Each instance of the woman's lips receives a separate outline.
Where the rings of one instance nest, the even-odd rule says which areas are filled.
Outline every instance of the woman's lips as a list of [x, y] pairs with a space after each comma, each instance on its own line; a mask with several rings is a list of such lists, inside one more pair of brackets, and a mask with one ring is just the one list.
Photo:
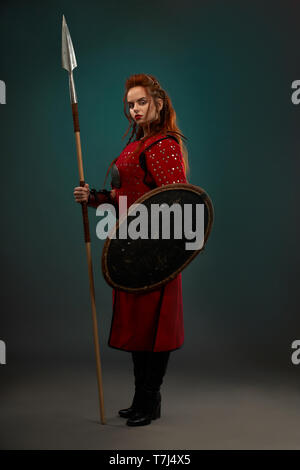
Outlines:
[[141, 115], [137, 115], [136, 114], [135, 119], [139, 119], [143, 116]]

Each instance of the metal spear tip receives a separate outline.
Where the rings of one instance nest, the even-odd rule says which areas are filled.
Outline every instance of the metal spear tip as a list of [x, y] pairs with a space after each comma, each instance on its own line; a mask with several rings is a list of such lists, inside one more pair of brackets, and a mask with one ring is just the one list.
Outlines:
[[63, 14], [62, 23], [62, 67], [71, 73], [73, 69], [77, 67], [77, 63], [75, 54], [71, 38], [67, 24], [64, 16]]

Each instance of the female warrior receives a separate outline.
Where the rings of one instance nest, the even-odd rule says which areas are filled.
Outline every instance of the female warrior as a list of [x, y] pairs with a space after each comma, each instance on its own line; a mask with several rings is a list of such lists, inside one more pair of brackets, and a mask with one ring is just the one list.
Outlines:
[[[79, 203], [87, 201], [88, 205], [95, 208], [101, 203], [108, 202], [115, 205], [118, 211], [120, 196], [127, 196], [127, 208], [141, 196], [153, 188], [173, 183], [187, 183], [188, 161], [187, 152], [182, 140], [183, 136], [176, 123], [176, 114], [169, 96], [153, 75], [135, 74], [128, 78], [125, 85], [124, 104], [124, 112], [130, 124], [124, 138], [132, 127], [131, 136], [121, 154], [110, 164], [103, 185], [112, 166], [112, 176], [111, 191], [90, 189], [88, 184], [74, 189], [75, 200]], [[161, 396], [160, 391], [171, 351], [178, 349], [182, 346], [184, 339], [182, 291], [181, 272], [175, 278], [162, 287], [147, 293], [129, 293], [114, 288], [112, 293], [113, 313], [108, 346], [130, 352], [132, 356], [135, 381], [135, 393], [130, 408], [119, 410], [119, 415], [127, 419], [127, 426], [138, 426], [150, 424], [152, 420], [160, 417], [161, 407]]]

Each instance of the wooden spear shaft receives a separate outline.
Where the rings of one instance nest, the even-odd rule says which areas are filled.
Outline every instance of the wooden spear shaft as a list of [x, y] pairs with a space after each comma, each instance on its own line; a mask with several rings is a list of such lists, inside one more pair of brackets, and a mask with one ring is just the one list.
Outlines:
[[[82, 160], [82, 154], [81, 147], [77, 97], [75, 87], [72, 70], [77, 67], [77, 63], [72, 41], [64, 15], [63, 14], [62, 25], [62, 65], [63, 69], [67, 70], [69, 75], [69, 87], [75, 135], [77, 156], [80, 186], [84, 187], [85, 183]], [[92, 311], [93, 333], [96, 358], [97, 375], [100, 412], [100, 419], [102, 424], [105, 424], [104, 407], [102, 380], [100, 352], [95, 301], [95, 295], [93, 273], [91, 251], [90, 233], [89, 229], [88, 210], [86, 202], [82, 202], [82, 213], [84, 229], [84, 233], [88, 267], [89, 280]]]
[[[100, 411], [100, 419], [102, 424], [106, 424], [104, 409], [103, 387], [102, 380], [102, 374], [99, 342], [95, 296], [94, 282], [92, 262], [91, 251], [91, 246], [87, 203], [82, 201], [82, 213], [84, 230], [84, 234], [88, 268], [91, 303], [92, 311], [93, 333], [96, 358], [96, 363], [98, 387], [98, 391]], [[83, 188], [85, 184], [84, 176], [82, 158], [78, 110], [78, 103], [71, 103], [76, 144], [76, 149], [80, 184]]]

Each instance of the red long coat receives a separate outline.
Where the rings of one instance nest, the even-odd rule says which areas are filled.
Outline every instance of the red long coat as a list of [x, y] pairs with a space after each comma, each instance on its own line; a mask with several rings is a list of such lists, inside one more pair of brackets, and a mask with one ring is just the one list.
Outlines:
[[[182, 286], [181, 272], [177, 277], [162, 287], [148, 293], [130, 293], [114, 289], [112, 293], [113, 307], [113, 313], [108, 343], [110, 347], [128, 351], [170, 351], [180, 348], [184, 341]], [[182, 154], [179, 144], [173, 138], [167, 138], [153, 145], [149, 150], [145, 151], [148, 172], [146, 181], [152, 180], [158, 186], [173, 183], [186, 183]], [[142, 195], [151, 189], [142, 182], [145, 174], [139, 163], [139, 156], [145, 148], [165, 135], [157, 135], [145, 141], [140, 151], [136, 156], [132, 156], [132, 152], [137, 146], [139, 142], [135, 141], [126, 146], [115, 163], [118, 168], [121, 179], [121, 188], [116, 190], [116, 201], [119, 205], [119, 196], [127, 195], [127, 208]], [[91, 203], [89, 205], [98, 206]]]

